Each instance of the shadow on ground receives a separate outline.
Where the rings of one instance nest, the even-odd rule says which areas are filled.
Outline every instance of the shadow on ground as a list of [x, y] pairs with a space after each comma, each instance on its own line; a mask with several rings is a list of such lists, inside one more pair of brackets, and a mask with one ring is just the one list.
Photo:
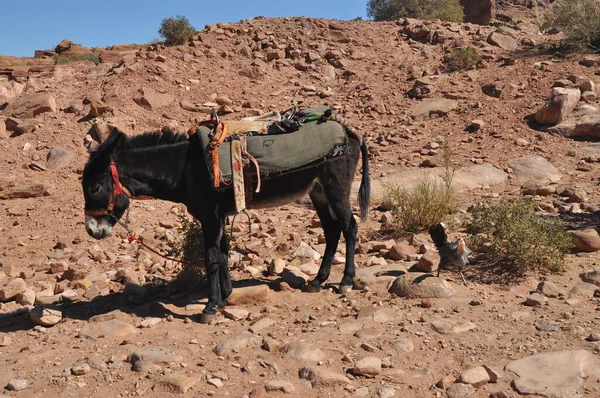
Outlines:
[[[192, 303], [197, 304], [206, 304], [208, 300], [208, 289], [204, 286], [194, 291], [176, 291], [171, 287], [175, 284], [171, 283], [159, 284], [151, 283], [143, 285], [130, 284], [126, 286], [123, 292], [115, 293], [97, 297], [90, 301], [82, 301], [71, 303], [59, 303], [48, 307], [56, 308], [62, 312], [63, 320], [73, 319], [87, 321], [92, 317], [116, 310], [142, 318], [147, 317], [165, 317], [169, 315], [179, 319], [190, 318], [194, 321], [199, 321], [201, 312], [191, 314], [183, 314], [187, 305]], [[31, 321], [27, 311], [15, 314], [10, 313], [0, 314], [0, 332], [5, 333], [32, 329], [37, 325]], [[261, 278], [233, 281], [233, 289], [237, 288], [267, 284], [271, 286], [278, 282]], [[179, 308], [181, 312], [169, 310], [174, 307]]]

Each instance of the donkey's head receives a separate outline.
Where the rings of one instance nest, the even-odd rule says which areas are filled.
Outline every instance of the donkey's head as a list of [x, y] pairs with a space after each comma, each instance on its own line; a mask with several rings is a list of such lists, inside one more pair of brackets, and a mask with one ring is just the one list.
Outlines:
[[127, 140], [125, 134], [114, 129], [108, 138], [95, 150], [90, 152], [90, 158], [83, 171], [82, 185], [85, 202], [85, 223], [88, 234], [97, 239], [102, 239], [111, 234], [113, 227], [121, 217], [129, 205], [131, 195], [127, 189], [121, 185], [117, 167], [115, 161], [119, 150]]

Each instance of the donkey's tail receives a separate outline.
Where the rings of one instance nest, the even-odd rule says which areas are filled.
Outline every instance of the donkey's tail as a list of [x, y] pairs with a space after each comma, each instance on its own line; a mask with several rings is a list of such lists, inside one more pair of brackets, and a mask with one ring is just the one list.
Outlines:
[[360, 148], [362, 159], [362, 177], [360, 186], [358, 194], [359, 198], [359, 203], [361, 220], [364, 221], [367, 219], [370, 202], [371, 186], [370, 182], [369, 167], [369, 162], [368, 149], [366, 141], [363, 136]]

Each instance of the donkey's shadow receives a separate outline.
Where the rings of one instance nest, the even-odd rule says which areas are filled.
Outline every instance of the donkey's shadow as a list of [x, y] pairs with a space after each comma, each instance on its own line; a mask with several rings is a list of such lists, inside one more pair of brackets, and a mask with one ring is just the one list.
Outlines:
[[[59, 309], [62, 313], [64, 322], [70, 319], [88, 321], [95, 316], [105, 314], [118, 309], [123, 312], [140, 318], [149, 317], [166, 317], [170, 315], [176, 319], [182, 319], [189, 318], [193, 321], [199, 321], [201, 313], [188, 314], [185, 307], [191, 303], [207, 305], [208, 301], [208, 290], [205, 286], [195, 291], [178, 291], [174, 293], [169, 290], [172, 283], [158, 285], [151, 283], [142, 286], [131, 284], [135, 288], [143, 287], [146, 291], [145, 299], [133, 304], [128, 298], [127, 288], [122, 292], [99, 296], [90, 301], [82, 301], [70, 303], [60, 303], [48, 307]], [[30, 318], [28, 312], [16, 314], [8, 313], [0, 314], [0, 334], [33, 329], [36, 325]], [[233, 281], [233, 287], [237, 288], [267, 284], [272, 288], [279, 282], [277, 281], [259, 278], [245, 280]], [[174, 307], [182, 311], [168, 309]]]

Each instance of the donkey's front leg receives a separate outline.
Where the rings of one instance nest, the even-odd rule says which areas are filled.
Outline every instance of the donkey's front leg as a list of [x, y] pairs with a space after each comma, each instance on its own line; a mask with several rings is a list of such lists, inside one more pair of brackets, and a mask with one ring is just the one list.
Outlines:
[[217, 306], [225, 306], [224, 298], [222, 294], [220, 282], [220, 277], [222, 265], [222, 254], [220, 248], [221, 239], [224, 231], [222, 221], [217, 218], [212, 218], [209, 220], [204, 220], [203, 224], [205, 251], [205, 263], [207, 275], [209, 283], [209, 300], [201, 315], [201, 323], [210, 324], [216, 316], [217, 312]]

